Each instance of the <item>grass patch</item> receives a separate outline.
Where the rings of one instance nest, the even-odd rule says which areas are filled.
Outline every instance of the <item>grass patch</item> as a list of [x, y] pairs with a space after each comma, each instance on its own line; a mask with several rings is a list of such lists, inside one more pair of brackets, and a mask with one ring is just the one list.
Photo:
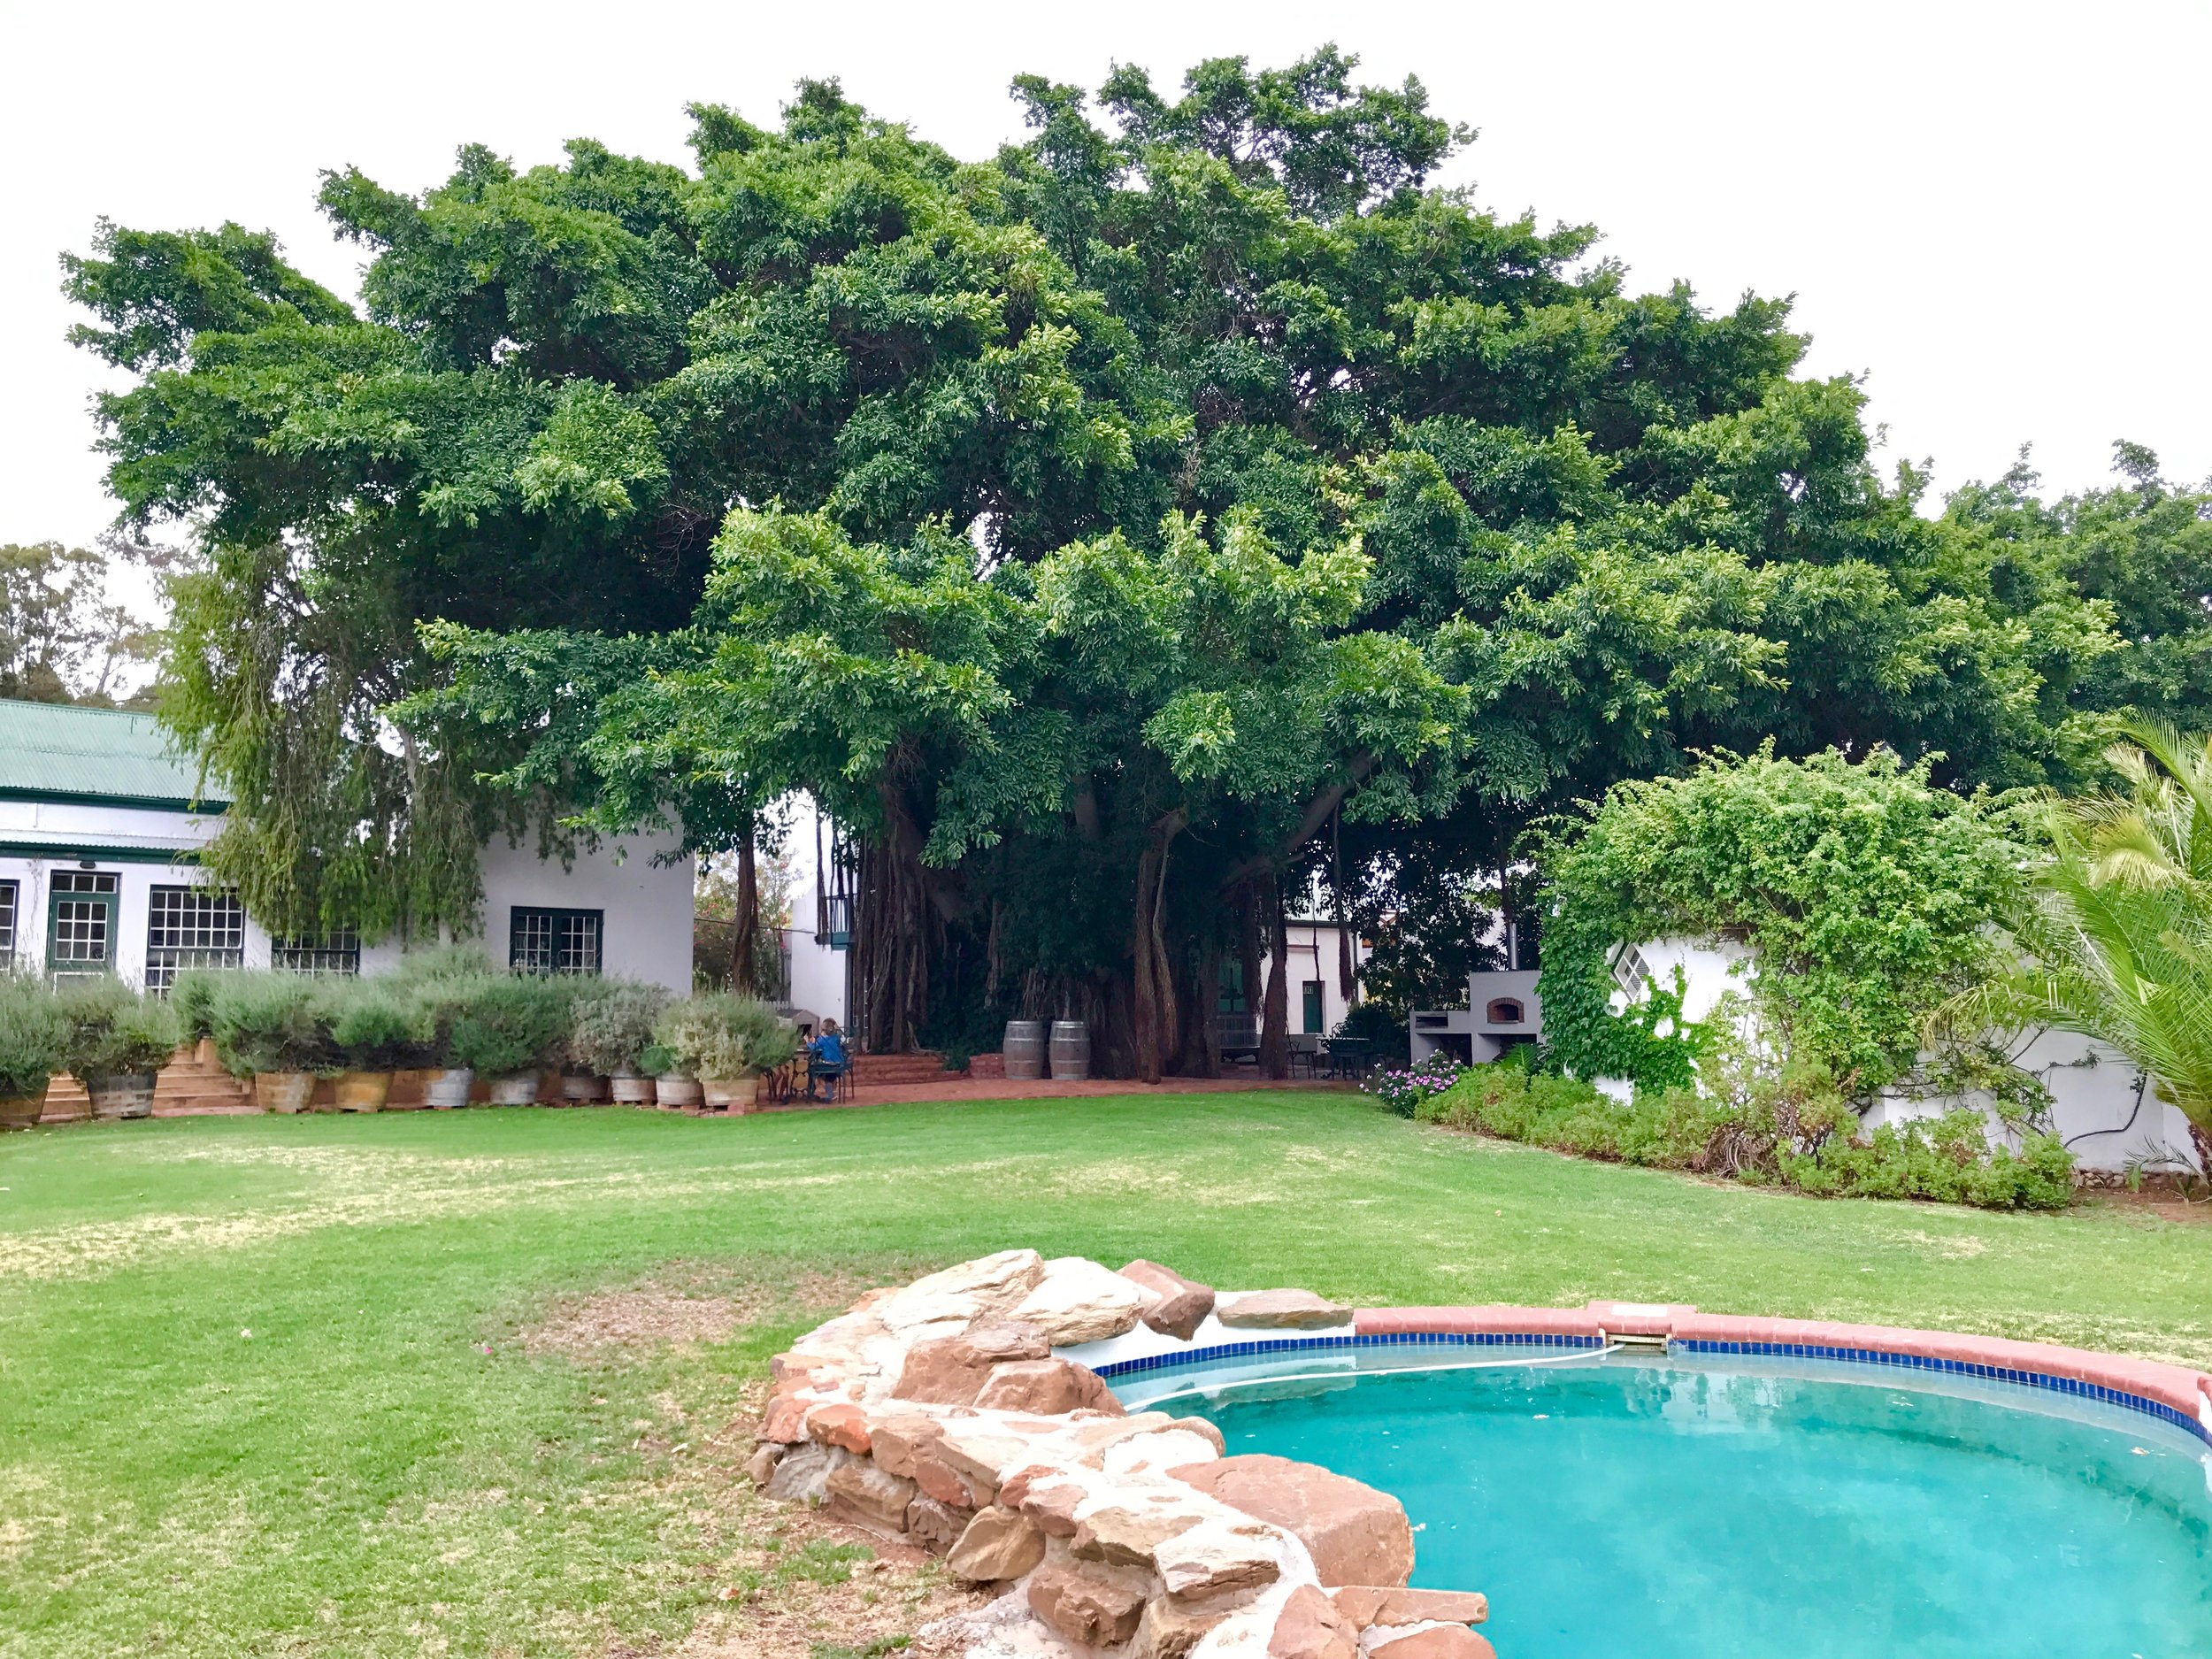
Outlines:
[[1117, 1262], [1144, 1254], [1228, 1287], [1295, 1283], [1364, 1303], [1674, 1300], [1723, 1310], [1946, 1325], [2212, 1363], [2212, 1230], [2108, 1207], [2046, 1217], [1800, 1198], [1572, 1160], [1407, 1123], [1346, 1094], [1259, 1094], [895, 1108], [718, 1122], [626, 1110], [192, 1119], [43, 1132], [0, 1142], [0, 1655], [550, 1655], [672, 1653], [784, 1655], [895, 1640], [946, 1593], [926, 1568], [877, 1561], [756, 1502], [733, 1479], [769, 1354], [863, 1286], [1014, 1243]]

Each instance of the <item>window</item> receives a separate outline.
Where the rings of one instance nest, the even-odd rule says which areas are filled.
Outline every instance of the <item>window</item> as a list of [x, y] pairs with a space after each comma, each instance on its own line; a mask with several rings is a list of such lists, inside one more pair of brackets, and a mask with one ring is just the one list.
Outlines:
[[1217, 1013], [1240, 1013], [1248, 1010], [1243, 984], [1242, 963], [1240, 958], [1231, 958], [1222, 962]]
[[236, 969], [242, 966], [244, 934], [243, 908], [234, 894], [206, 887], [155, 887], [150, 890], [145, 985], [148, 992], [165, 993], [173, 986], [178, 970], [196, 967]]
[[0, 882], [0, 972], [14, 966], [17, 944], [17, 927], [19, 885], [12, 881]]
[[119, 878], [113, 873], [59, 870], [51, 879], [47, 959], [49, 974], [57, 980], [90, 978], [113, 971]]
[[1302, 981], [1302, 1031], [1307, 1033], [1319, 1034], [1324, 1029], [1324, 988], [1322, 980], [1310, 979]]
[[357, 931], [350, 929], [340, 929], [320, 933], [272, 941], [272, 964], [274, 968], [315, 977], [355, 977], [360, 972], [360, 943]]
[[596, 910], [547, 909], [515, 906], [511, 912], [511, 966], [516, 972], [595, 974], [601, 971], [603, 911]]
[[1630, 1003], [1640, 1002], [1653, 975], [1634, 945], [1624, 945], [1614, 962], [1612, 972], [1617, 986]]
[[1525, 1014], [1524, 1004], [1519, 1000], [1509, 998], [1500, 998], [1490, 1001], [1486, 1005], [1486, 1015], [1487, 1023], [1494, 1025], [1517, 1025], [1525, 1023]]

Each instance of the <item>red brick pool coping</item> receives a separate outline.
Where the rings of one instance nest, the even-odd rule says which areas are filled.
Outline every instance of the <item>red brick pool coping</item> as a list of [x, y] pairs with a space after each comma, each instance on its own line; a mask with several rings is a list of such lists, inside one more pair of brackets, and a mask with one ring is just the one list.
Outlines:
[[1358, 1336], [1416, 1334], [1665, 1338], [1673, 1342], [1745, 1346], [1755, 1350], [1843, 1350], [1852, 1355], [1895, 1356], [1941, 1363], [1942, 1368], [1970, 1367], [2069, 1381], [2151, 1401], [2186, 1417], [2201, 1436], [2212, 1435], [2212, 1375], [2174, 1364], [2050, 1344], [1978, 1335], [1828, 1321], [1706, 1314], [1689, 1305], [1594, 1302], [1579, 1310], [1494, 1305], [1360, 1310], [1352, 1326]]

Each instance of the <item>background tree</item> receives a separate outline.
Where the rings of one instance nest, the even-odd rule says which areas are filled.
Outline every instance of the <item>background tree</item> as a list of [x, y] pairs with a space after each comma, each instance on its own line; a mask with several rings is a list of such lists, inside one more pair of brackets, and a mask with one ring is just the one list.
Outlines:
[[[0, 545], [0, 696], [49, 702], [81, 702], [112, 707], [129, 665], [149, 662], [157, 648], [156, 633], [130, 610], [108, 596], [116, 559], [107, 544], [94, 551], [50, 542]], [[145, 707], [147, 699], [133, 687], [127, 706]]]

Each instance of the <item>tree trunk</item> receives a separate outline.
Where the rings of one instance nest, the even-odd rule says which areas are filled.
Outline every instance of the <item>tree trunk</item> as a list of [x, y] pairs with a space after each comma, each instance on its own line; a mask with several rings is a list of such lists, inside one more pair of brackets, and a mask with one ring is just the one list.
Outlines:
[[1179, 1048], [1178, 1017], [1173, 974], [1164, 937], [1164, 900], [1169, 855], [1172, 841], [1182, 827], [1183, 816], [1179, 810], [1155, 822], [1138, 867], [1132, 941], [1133, 993], [1132, 1023], [1137, 1073], [1143, 1082], [1156, 1083]]
[[739, 849], [738, 879], [730, 975], [733, 988], [746, 995], [758, 995], [762, 987], [756, 983], [755, 966], [757, 951], [758, 914], [757, 872], [753, 838], [749, 827]]
[[1270, 937], [1271, 970], [1266, 988], [1259, 1058], [1261, 1070], [1265, 1077], [1278, 1079], [1288, 1077], [1287, 1002], [1288, 951], [1286, 925], [1279, 878], [1269, 878], [1263, 889]]
[[2208, 1133], [2207, 1130], [2192, 1120], [2189, 1125], [2191, 1137], [2198, 1157], [2200, 1171], [2208, 1182], [2212, 1182], [2212, 1133]]
[[1182, 1061], [1179, 1069], [1183, 1075], [1218, 1079], [1222, 1072], [1217, 1017], [1219, 1004], [1223, 952], [1217, 939], [1208, 938], [1197, 961], [1188, 1003], [1183, 1020]]
[[1356, 1005], [1358, 999], [1357, 963], [1345, 902], [1340, 841], [1340, 809], [1332, 820], [1332, 883], [1333, 918], [1337, 933], [1338, 956], [1337, 969], [1340, 994], [1348, 1009]]
[[1263, 956], [1259, 882], [1256, 879], [1244, 882], [1239, 902], [1239, 926], [1238, 947], [1244, 1014], [1255, 1018], [1256, 1027], [1263, 1000]]
[[885, 825], [881, 839], [862, 842], [853, 922], [855, 1002], [861, 1019], [861, 1046], [870, 1053], [910, 1052], [927, 1018], [931, 934], [936, 916], [919, 858], [921, 838], [896, 787], [887, 783], [883, 791]]

